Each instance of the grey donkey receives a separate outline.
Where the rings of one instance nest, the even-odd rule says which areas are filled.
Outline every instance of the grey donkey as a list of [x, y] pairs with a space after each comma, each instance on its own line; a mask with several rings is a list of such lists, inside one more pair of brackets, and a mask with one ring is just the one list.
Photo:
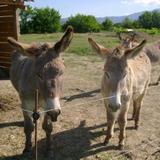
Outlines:
[[[64, 62], [61, 56], [61, 53], [66, 50], [70, 43], [72, 39], [73, 35], [73, 27], [68, 27], [68, 28], [63, 36], [58, 42], [53, 45], [47, 43], [41, 44], [30, 44], [32, 45], [21, 43], [10, 37], [8, 39], [9, 44], [15, 49], [13, 53], [11, 58], [12, 62], [10, 72], [10, 78], [13, 85], [17, 91], [19, 95], [22, 105], [22, 109], [33, 111], [35, 102], [34, 100], [35, 96], [35, 90], [38, 89], [40, 93], [40, 100], [44, 106], [44, 110], [51, 110], [45, 114], [43, 124], [42, 126], [46, 133], [46, 142], [47, 148], [46, 146], [47, 151], [51, 151], [51, 141], [52, 123], [56, 121], [61, 112], [60, 99], [62, 92], [63, 75], [65, 67]], [[32, 116], [30, 113], [23, 111], [24, 121], [24, 131], [26, 139], [25, 143], [25, 147], [23, 153], [27, 153], [32, 151], [32, 144], [31, 135], [34, 130], [34, 126], [32, 120]]]

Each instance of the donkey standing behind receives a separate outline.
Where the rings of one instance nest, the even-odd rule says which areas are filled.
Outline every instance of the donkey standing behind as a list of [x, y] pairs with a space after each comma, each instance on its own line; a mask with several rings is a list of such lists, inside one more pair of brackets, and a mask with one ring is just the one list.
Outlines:
[[[121, 46], [116, 48], [111, 51], [95, 42], [93, 39], [89, 38], [89, 42], [92, 47], [100, 56], [105, 57], [106, 61], [104, 67], [104, 74], [102, 79], [101, 88], [102, 94], [104, 98], [104, 103], [106, 108], [107, 116], [107, 126], [108, 124], [107, 132], [104, 144], [108, 144], [110, 139], [113, 135], [114, 129], [114, 125], [117, 118], [118, 118], [118, 122], [120, 130], [119, 139], [119, 149], [123, 149], [124, 146], [125, 130], [127, 122], [127, 113], [132, 100], [133, 100], [134, 110], [135, 129], [138, 129], [140, 112], [143, 98], [146, 92], [147, 87], [150, 79], [151, 66], [149, 58], [146, 55], [142, 50], [146, 43], [146, 40], [142, 41], [139, 45], [131, 49], [126, 49]], [[108, 99], [105, 97], [109, 97]]]
[[[144, 48], [143, 50], [149, 58], [151, 62], [152, 63], [159, 62], [160, 60], [160, 41], [156, 41], [153, 43], [147, 44]], [[135, 32], [134, 34], [124, 37], [121, 36], [121, 34], [119, 34], [119, 38], [121, 45], [125, 48], [131, 48], [137, 46], [139, 44], [136, 38], [137, 34]]]
[[[160, 41], [156, 41], [156, 42], [148, 44], [143, 48], [144, 53], [146, 53], [146, 54], [149, 58], [151, 62], [151, 64], [155, 63], [160, 62]], [[124, 38], [125, 37], [122, 37], [119, 33], [119, 36], [120, 42], [123, 47], [127, 49], [128, 48], [132, 48], [140, 44], [138, 42], [136, 38], [137, 33], [136, 35], [135, 33], [131, 35]], [[158, 85], [160, 81], [160, 74], [156, 82], [150, 83], [149, 85], [151, 86]]]
[[[18, 42], [12, 38], [8, 38], [8, 41], [15, 50], [12, 56], [12, 63], [10, 73], [11, 82], [19, 94], [23, 109], [33, 111], [35, 102], [34, 103], [35, 91], [38, 88], [40, 93], [40, 98], [43, 102], [45, 106], [45, 110], [51, 110], [45, 114], [44, 121], [42, 126], [46, 133], [47, 150], [50, 151], [51, 149], [51, 142], [52, 122], [58, 121], [56, 120], [61, 111], [60, 102], [60, 98], [62, 91], [62, 85], [64, 68], [63, 58], [62, 60], [61, 54], [69, 45], [72, 39], [73, 35], [73, 28], [69, 27], [63, 37], [53, 47], [47, 43], [40, 45], [35, 44], [29, 45]], [[34, 126], [32, 121], [32, 117], [30, 113], [23, 111], [24, 121], [24, 130], [26, 138], [24, 153], [26, 152], [30, 152], [32, 147], [31, 136], [34, 129]]]

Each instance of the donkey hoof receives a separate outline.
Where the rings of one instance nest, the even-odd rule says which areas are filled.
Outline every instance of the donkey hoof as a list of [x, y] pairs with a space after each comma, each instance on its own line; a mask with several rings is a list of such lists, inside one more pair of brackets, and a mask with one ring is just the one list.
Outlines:
[[30, 153], [32, 152], [32, 149], [30, 148], [26, 148], [23, 150], [23, 154]]
[[119, 150], [123, 150], [124, 149], [124, 145], [120, 144], [119, 144], [118, 148]]
[[139, 126], [137, 125], [135, 125], [135, 130], [138, 130]]
[[109, 143], [109, 141], [105, 139], [103, 143], [104, 146], [107, 146]]

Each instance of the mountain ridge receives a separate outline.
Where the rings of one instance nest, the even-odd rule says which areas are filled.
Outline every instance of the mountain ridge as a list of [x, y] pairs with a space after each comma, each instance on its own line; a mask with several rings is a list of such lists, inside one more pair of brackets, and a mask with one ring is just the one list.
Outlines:
[[[104, 22], [106, 18], [108, 18], [114, 23], [121, 23], [124, 19], [128, 17], [129, 19], [133, 20], [137, 20], [138, 19], [140, 15], [142, 15], [145, 11], [140, 11], [142, 12], [137, 12], [132, 14], [120, 16], [112, 16], [100, 17], [96, 17], [96, 18], [99, 23], [103, 23]], [[69, 19], [67, 18], [62, 18], [61, 21], [62, 25], [63, 24]], [[160, 11], [160, 8], [156, 8], [158, 9], [155, 9], [149, 12], [156, 11]], [[145, 10], [147, 11], [149, 10]]]

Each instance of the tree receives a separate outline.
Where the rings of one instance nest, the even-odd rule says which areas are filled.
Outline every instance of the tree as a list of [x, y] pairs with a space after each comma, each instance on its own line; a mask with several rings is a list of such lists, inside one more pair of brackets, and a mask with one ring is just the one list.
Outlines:
[[33, 31], [32, 21], [33, 11], [32, 7], [28, 6], [27, 9], [27, 11], [21, 10], [20, 13], [20, 32], [23, 33], [32, 33]]
[[133, 28], [133, 21], [127, 17], [122, 21], [122, 27], [127, 28]]
[[102, 28], [105, 30], [109, 31], [113, 29], [113, 22], [108, 18], [106, 18], [104, 22], [102, 24]]
[[55, 10], [47, 7], [48, 8], [35, 8], [33, 11], [32, 22], [33, 24], [34, 32], [39, 33], [50, 33], [60, 31], [61, 27], [60, 20], [61, 17], [58, 11]]
[[81, 33], [90, 32], [99, 32], [101, 29], [100, 25], [97, 21], [95, 17], [90, 15], [84, 15], [78, 14], [75, 16], [71, 16], [66, 22], [63, 26], [63, 29], [66, 29], [68, 25], [74, 26], [73, 27], [75, 32]]
[[147, 29], [151, 29], [153, 24], [152, 21], [152, 12], [149, 12], [148, 11], [144, 12], [139, 18], [138, 21], [141, 27]]
[[122, 27], [122, 23], [116, 23], [115, 22], [114, 27], [119, 28], [121, 28]]
[[133, 23], [133, 28], [140, 28], [140, 24], [139, 24], [138, 20], [134, 20]]
[[160, 12], [156, 11], [153, 11], [152, 14], [152, 27], [159, 28], [160, 28]]
[[31, 7], [28, 7], [27, 11], [21, 11], [20, 14], [20, 19], [21, 19], [20, 23], [20, 27], [21, 33], [50, 33], [60, 31], [61, 27], [60, 20], [61, 17], [58, 11], [55, 10], [47, 7], [48, 8], [39, 8], [41, 9], [36, 8], [32, 9]]

